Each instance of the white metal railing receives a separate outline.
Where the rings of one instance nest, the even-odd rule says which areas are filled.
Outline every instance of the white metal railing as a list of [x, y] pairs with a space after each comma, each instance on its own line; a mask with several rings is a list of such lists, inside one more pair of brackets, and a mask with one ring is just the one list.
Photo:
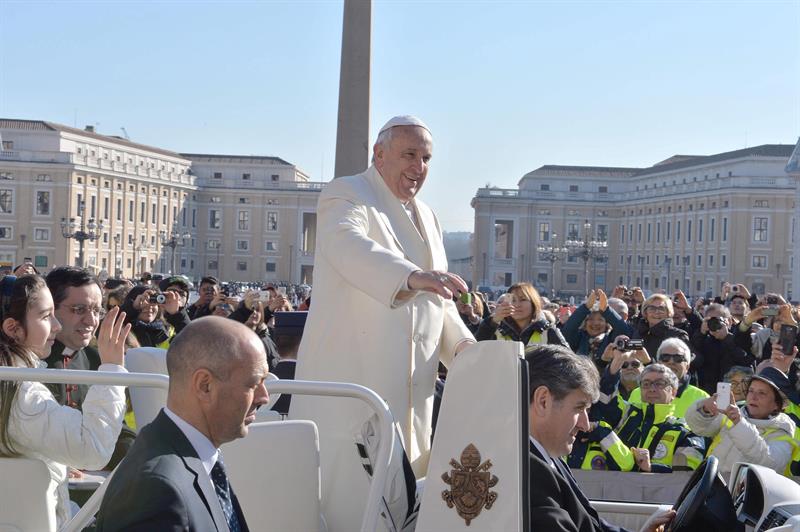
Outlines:
[[[380, 503], [388, 474], [388, 469], [392, 458], [393, 428], [393, 418], [386, 402], [370, 389], [356, 384], [312, 381], [277, 380], [265, 382], [268, 392], [284, 394], [346, 397], [358, 399], [365, 403], [380, 417], [380, 436], [373, 476], [370, 486], [367, 503], [362, 519], [361, 532], [370, 532], [376, 530]], [[118, 373], [78, 370], [38, 369], [26, 368], [0, 367], [0, 380], [17, 381], [34, 381], [47, 383], [96, 384], [160, 388], [168, 389], [169, 379], [167, 375], [136, 373]], [[88, 525], [98, 509], [107, 485], [107, 480], [96, 491], [73, 518], [59, 532], [78, 532]]]

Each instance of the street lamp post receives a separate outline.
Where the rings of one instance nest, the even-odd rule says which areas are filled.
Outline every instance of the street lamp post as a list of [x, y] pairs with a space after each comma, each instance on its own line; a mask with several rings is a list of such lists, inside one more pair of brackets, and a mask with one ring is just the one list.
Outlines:
[[118, 250], [121, 239], [121, 235], [116, 233], [113, 237], [114, 247], [114, 262], [115, 266], [114, 271], [114, 276], [117, 277], [121, 276], [120, 267], [122, 263], [121, 258], [118, 253]]
[[171, 269], [170, 273], [174, 275], [177, 273], [176, 262], [176, 248], [185, 246], [185, 239], [192, 237], [188, 232], [179, 233], [174, 227], [170, 233], [162, 230], [159, 234], [162, 247], [167, 247], [171, 248]]
[[569, 251], [581, 258], [584, 263], [584, 272], [585, 290], [587, 294], [590, 290], [589, 283], [589, 261], [599, 256], [604, 256], [601, 250], [607, 249], [607, 241], [597, 240], [591, 237], [591, 229], [592, 225], [585, 219], [584, 226], [584, 240], [567, 240], [565, 243]]
[[551, 297], [555, 298], [556, 293], [555, 286], [555, 265], [557, 261], [561, 260], [568, 251], [566, 247], [558, 246], [557, 241], [557, 235], [554, 231], [551, 236], [552, 237], [549, 245], [543, 246], [538, 246], [537, 250], [540, 254], [540, 258], [551, 263]]
[[84, 268], [84, 254], [85, 240], [94, 241], [99, 239], [104, 227], [102, 222], [96, 223], [94, 218], [90, 218], [86, 224], [85, 215], [85, 202], [81, 200], [78, 204], [78, 214], [80, 217], [80, 223], [79, 227], [74, 217], [67, 219], [62, 217], [60, 224], [63, 237], [67, 239], [76, 239], [79, 243], [79, 252], [78, 267]]

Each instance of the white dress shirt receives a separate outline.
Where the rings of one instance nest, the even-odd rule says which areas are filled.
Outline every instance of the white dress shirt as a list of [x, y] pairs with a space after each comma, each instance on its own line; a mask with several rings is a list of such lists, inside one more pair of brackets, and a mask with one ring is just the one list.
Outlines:
[[540, 453], [548, 464], [553, 470], [558, 472], [557, 466], [555, 465], [554, 460], [549, 454], [543, 446], [532, 436], [530, 436], [530, 440]]
[[203, 434], [190, 424], [181, 418], [165, 406], [164, 412], [177, 426], [186, 437], [194, 449], [202, 462], [205, 470], [209, 477], [212, 469], [219, 458], [219, 449], [215, 448], [211, 441]]

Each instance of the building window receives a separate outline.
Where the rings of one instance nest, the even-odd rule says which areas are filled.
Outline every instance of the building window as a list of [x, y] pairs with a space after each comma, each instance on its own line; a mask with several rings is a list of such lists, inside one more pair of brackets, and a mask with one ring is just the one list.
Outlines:
[[721, 265], [722, 267], [726, 267], [726, 255], [721, 255], [720, 259]]
[[249, 220], [250, 216], [250, 212], [245, 210], [239, 210], [238, 213], [238, 229], [244, 231], [248, 231], [250, 228]]
[[154, 224], [153, 225], [157, 224], [157, 204], [153, 203], [155, 204], [152, 204], [151, 213], [151, 224]]
[[144, 224], [146, 221], [146, 206], [145, 202], [142, 201], [140, 204], [140, 223]]
[[116, 206], [116, 217], [117, 221], [121, 221], [122, 219], [122, 201], [121, 199], [117, 199]]
[[549, 191], [550, 189], [550, 185], [548, 184], [540, 184], [540, 190], [543, 191]]
[[686, 234], [687, 242], [691, 242], [692, 238], [692, 220], [688, 220], [687, 223], [687, 229]]
[[48, 182], [52, 181], [51, 175], [47, 174], [40, 174], [36, 176], [36, 181], [39, 182]]
[[637, 241], [640, 242], [642, 241], [642, 225], [640, 222], [637, 226]]
[[767, 200], [761, 199], [763, 200], [755, 200], [754, 203], [754, 207], [768, 208], [769, 206], [769, 201]]
[[621, 224], [620, 227], [620, 242], [623, 243], [625, 242], [625, 230], [624, 225]]
[[13, 190], [9, 189], [0, 189], [0, 214], [9, 214], [13, 213]]
[[575, 274], [567, 274], [566, 276], [566, 280], [567, 284], [576, 284], [577, 282], [577, 275]]
[[207, 269], [209, 270], [213, 270], [218, 271], [218, 261], [213, 259], [208, 261]]
[[753, 241], [758, 242], [764, 242], [768, 241], [768, 218], [764, 217], [755, 217], [753, 223]]
[[249, 173], [243, 173], [242, 176], [242, 180], [250, 180], [251, 178], [251, 174]]
[[266, 227], [267, 231], [278, 231], [278, 212], [267, 212], [267, 222]]
[[608, 224], [597, 224], [597, 240], [604, 242], [608, 241]]
[[709, 255], [708, 260], [708, 265], [709, 267], [713, 267], [714, 265], [714, 257], [713, 255]]
[[110, 198], [106, 197], [104, 199], [104, 214], [103, 218], [104, 220], [108, 220], [109, 218], [110, 204]]
[[572, 192], [578, 192], [578, 185], [570, 185], [569, 187], [569, 191]]
[[249, 241], [247, 240], [237, 240], [236, 243], [236, 247], [237, 251], [247, 251], [249, 248]]
[[50, 191], [36, 191], [36, 215], [50, 215]]
[[266, 272], [269, 273], [275, 273], [276, 271], [276, 263], [272, 262], [266, 262]]
[[274, 182], [278, 182], [279, 180], [279, 175], [277, 174], [272, 174], [271, 177], [271, 181]]
[[192, 211], [192, 218], [191, 227], [194, 228], [196, 227], [196, 209], [193, 208]]
[[752, 268], [758, 268], [763, 269], [767, 268], [767, 255], [752, 255]]
[[599, 186], [599, 193], [603, 194], [608, 193], [608, 187], [606, 186]]
[[665, 241], [669, 241], [670, 240], [671, 232], [671, 222], [667, 221], [669, 222], [666, 222], [666, 228]]
[[9, 226], [0, 226], [0, 240], [11, 240], [13, 237], [13, 228]]
[[651, 223], [647, 223], [647, 242], [650, 243], [651, 241], [652, 225]]
[[633, 240], [633, 224], [629, 224], [628, 236], [628, 240], [631, 241]]
[[46, 228], [34, 228], [34, 241], [50, 241], [50, 230]]
[[273, 241], [266, 241], [265, 244], [265, 251], [270, 252], [278, 251], [277, 250], [277, 242]]
[[214, 172], [213, 174], [213, 178], [216, 179], [222, 179], [222, 173], [220, 172]]
[[702, 265], [702, 255], [697, 255], [697, 267], [701, 267]]
[[704, 220], [699, 218], [698, 223], [698, 237], [697, 241], [702, 243], [703, 237], [703, 230]]
[[38, 268], [44, 268], [48, 267], [48, 257], [44, 255], [36, 255], [34, 258], [34, 266]]
[[96, 196], [91, 196], [90, 201], [90, 217], [95, 219], [96, 215]]
[[550, 222], [540, 222], [539, 225], [538, 237], [540, 242], [548, 242], [550, 239]]
[[715, 218], [711, 218], [710, 220], [709, 231], [709, 236], [710, 242], [714, 242], [715, 238]]
[[221, 215], [221, 211], [217, 209], [209, 209], [209, 229], [220, 229], [222, 224]]
[[237, 271], [247, 271], [247, 262], [243, 261], [237, 261]]
[[5, 151], [9, 151], [14, 149], [14, 142], [12, 141], [2, 141], [2, 150]]
[[728, 241], [727, 240], [728, 217], [724, 218], [723, 218], [722, 239], [723, 243], [724, 242]]

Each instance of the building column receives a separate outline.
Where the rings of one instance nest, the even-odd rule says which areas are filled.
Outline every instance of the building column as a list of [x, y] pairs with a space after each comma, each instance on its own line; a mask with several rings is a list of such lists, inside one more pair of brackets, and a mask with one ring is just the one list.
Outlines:
[[[791, 229], [790, 238], [792, 242], [792, 255], [794, 263], [791, 271], [792, 287], [791, 299], [797, 301], [800, 297], [800, 139], [799, 137], [795, 148], [787, 163], [785, 170], [795, 184], [795, 200], [793, 225]], [[792, 264], [790, 261], [790, 268]]]

